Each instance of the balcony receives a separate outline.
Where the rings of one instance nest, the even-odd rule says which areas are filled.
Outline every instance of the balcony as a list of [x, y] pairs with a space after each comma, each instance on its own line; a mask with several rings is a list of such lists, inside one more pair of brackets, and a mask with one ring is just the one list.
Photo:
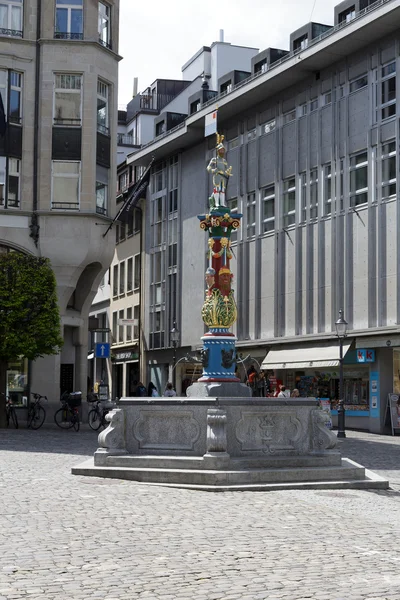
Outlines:
[[79, 33], [61, 32], [55, 32], [54, 37], [54, 39], [73, 40], [83, 40], [83, 33]]
[[0, 28], [0, 35], [2, 35], [12, 37], [17, 37], [21, 38], [23, 37], [23, 33], [22, 30], [10, 29]]
[[135, 144], [133, 136], [125, 134], [118, 133], [117, 136], [117, 145], [120, 146], [135, 146], [139, 144]]

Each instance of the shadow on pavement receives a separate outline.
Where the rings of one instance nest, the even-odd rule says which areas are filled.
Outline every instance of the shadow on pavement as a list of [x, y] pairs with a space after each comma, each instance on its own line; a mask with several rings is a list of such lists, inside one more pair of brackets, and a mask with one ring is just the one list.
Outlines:
[[88, 456], [92, 456], [98, 446], [98, 433], [88, 429], [84, 429], [77, 432], [73, 430], [64, 430], [52, 428], [48, 428], [45, 426], [41, 429], [36, 431], [23, 429], [0, 429], [0, 451], [43, 453], [66, 454]]

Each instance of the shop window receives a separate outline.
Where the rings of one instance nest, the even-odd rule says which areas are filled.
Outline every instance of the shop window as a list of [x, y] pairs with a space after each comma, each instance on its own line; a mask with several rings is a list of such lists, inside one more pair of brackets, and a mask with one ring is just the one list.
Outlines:
[[6, 379], [6, 394], [14, 406], [19, 406], [23, 407], [28, 405], [28, 359], [20, 358], [15, 361], [9, 362], [7, 366]]

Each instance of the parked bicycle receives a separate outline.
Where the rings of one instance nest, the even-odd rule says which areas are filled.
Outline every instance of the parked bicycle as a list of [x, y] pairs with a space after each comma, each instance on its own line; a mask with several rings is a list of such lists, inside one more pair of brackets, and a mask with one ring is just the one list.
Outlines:
[[46, 412], [44, 408], [41, 403], [42, 399], [47, 401], [47, 397], [41, 395], [37, 393], [32, 393], [34, 401], [30, 403], [28, 410], [27, 427], [36, 430], [40, 428], [43, 424], [46, 416]]
[[95, 394], [89, 394], [86, 400], [90, 403], [93, 403], [93, 408], [89, 411], [88, 416], [88, 421], [89, 425], [93, 430], [97, 431], [101, 426], [106, 427], [109, 425], [105, 418], [109, 411], [108, 409], [102, 407], [101, 402]]
[[55, 423], [62, 429], [67, 429], [74, 428], [74, 430], [78, 432], [80, 428], [79, 406], [81, 405], [81, 392], [72, 393], [64, 392], [60, 399], [62, 406], [59, 410], [57, 410], [54, 416]]
[[5, 397], [6, 401], [6, 424], [8, 428], [11, 421], [16, 429], [18, 428], [18, 420], [16, 411], [14, 406], [13, 403], [10, 398], [3, 393], [0, 394], [4, 397]]

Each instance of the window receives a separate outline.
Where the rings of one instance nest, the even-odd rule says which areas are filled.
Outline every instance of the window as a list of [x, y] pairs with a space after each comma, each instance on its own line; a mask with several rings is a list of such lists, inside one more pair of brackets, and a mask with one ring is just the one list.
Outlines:
[[141, 259], [140, 254], [136, 254], [134, 258], [134, 289], [136, 290], [140, 288], [141, 272]]
[[[107, 206], [108, 186], [107, 184], [96, 180], [96, 211], [98, 214], [107, 215]], [[119, 237], [122, 239], [122, 236]], [[125, 234], [123, 237], [125, 238]]]
[[[124, 341], [124, 325], [120, 325], [118, 322], [118, 341], [119, 343], [123, 343]], [[124, 309], [120, 310], [119, 311], [118, 316], [118, 320], [120, 321], [124, 319]]]
[[296, 186], [295, 177], [288, 179], [283, 182], [283, 226], [286, 227], [295, 223], [296, 192]]
[[97, 130], [102, 133], [108, 135], [109, 133], [109, 86], [101, 80], [98, 80], [97, 89]]
[[141, 210], [137, 209], [135, 209], [133, 215], [133, 229], [134, 233], [136, 233], [140, 232], [141, 228], [142, 214]]
[[176, 156], [170, 159], [168, 169], [168, 181], [169, 193], [168, 212], [171, 213], [176, 212], [178, 207], [178, 157]]
[[80, 182], [81, 162], [52, 161], [52, 209], [78, 210], [80, 201]]
[[263, 215], [263, 233], [266, 233], [275, 229], [275, 186], [271, 185], [266, 188], [262, 191]]
[[353, 92], [363, 88], [367, 86], [368, 84], [368, 77], [369, 76], [365, 75], [350, 83], [350, 92]]
[[81, 126], [81, 119], [82, 75], [66, 74], [55, 74], [54, 93], [54, 125]]
[[[20, 204], [20, 182], [21, 160], [13, 158], [0, 157], [0, 207], [5, 208], [18, 208]], [[8, 177], [6, 177], [7, 170], [8, 168]]]
[[151, 227], [152, 231], [152, 247], [160, 246], [163, 242], [163, 232], [164, 234], [163, 226], [164, 214], [165, 196], [161, 196], [154, 199], [152, 203], [153, 212], [152, 225]]
[[60, 39], [83, 39], [83, 0], [56, 0], [55, 38]]
[[113, 312], [112, 327], [113, 344], [117, 343], [117, 337], [118, 331], [117, 333], [118, 321], [118, 313], [117, 311]]
[[110, 16], [110, 7], [106, 4], [102, 2], [99, 2], [98, 9], [98, 25], [99, 39], [100, 43], [106, 47], [111, 49], [111, 39]]
[[9, 122], [14, 123], [20, 124], [22, 116], [22, 81], [23, 77], [21, 73], [10, 71], [10, 90], [9, 107], [8, 114]]
[[324, 104], [327, 105], [331, 104], [332, 100], [332, 93], [330, 92], [324, 95]]
[[254, 130], [248, 131], [247, 136], [247, 140], [250, 141], [256, 138], [256, 129], [252, 129]]
[[2, 0], [0, 4], [0, 35], [7, 35], [17, 37], [22, 37], [23, 9], [23, 0]]
[[340, 211], [344, 211], [344, 162], [342, 158], [340, 161]]
[[127, 292], [131, 292], [133, 288], [133, 258], [129, 258], [127, 261]]
[[350, 206], [353, 207], [362, 204], [367, 203], [368, 199], [368, 153], [366, 151], [353, 155], [350, 159]]
[[300, 116], [304, 116], [307, 115], [308, 110], [308, 106], [307, 103], [303, 103], [305, 104], [300, 105], [299, 110], [299, 114]]
[[119, 296], [118, 295], [118, 269], [119, 269], [118, 265], [114, 265], [113, 270], [113, 297]]
[[382, 146], [382, 200], [387, 200], [396, 197], [397, 190], [396, 149], [396, 141], [390, 141]]
[[294, 40], [293, 46], [293, 50], [294, 52], [302, 50], [305, 50], [308, 46], [308, 34], [306, 34], [296, 40]]
[[166, 130], [165, 125], [165, 121], [163, 120], [157, 123], [156, 124], [155, 131], [155, 135], [158, 136], [163, 134]]
[[125, 172], [118, 176], [118, 191], [122, 192], [123, 191], [128, 187], [129, 181], [129, 176], [128, 171], [125, 171]]
[[315, 100], [311, 100], [310, 105], [310, 112], [312, 112], [318, 109], [318, 99], [313, 99]]
[[134, 308], [134, 331], [133, 336], [134, 334], [134, 339], [138, 339], [139, 337], [139, 327], [140, 311], [140, 307], [139, 305], [135, 305]]
[[276, 119], [273, 119], [262, 125], [262, 133], [265, 134], [269, 133], [275, 130], [276, 128]]
[[178, 220], [176, 216], [168, 220], [168, 267], [172, 268], [177, 266], [177, 228]]
[[381, 120], [385, 119], [395, 115], [396, 111], [396, 63], [393, 62], [381, 68], [381, 73], [382, 77], [381, 88]]
[[119, 294], [122, 295], [125, 293], [125, 263], [124, 261], [120, 263], [119, 282]]
[[247, 196], [247, 204], [246, 213], [247, 221], [246, 219], [247, 237], [248, 239], [254, 237], [256, 233], [256, 198], [255, 193], [252, 193]]
[[285, 124], [294, 121], [296, 118], [296, 111], [293, 110], [283, 115], [283, 124]]
[[[127, 342], [132, 340], [132, 325], [127, 325], [126, 328], [126, 340]], [[132, 320], [132, 307], [128, 307], [126, 311], [126, 316], [127, 320]]]
[[353, 5], [346, 10], [339, 14], [339, 24], [349, 23], [350, 21], [354, 19], [356, 15], [355, 6], [356, 5]]
[[301, 210], [300, 221], [304, 223], [307, 219], [307, 177], [306, 172], [302, 172], [300, 175], [300, 182], [301, 204]]
[[323, 167], [324, 181], [324, 188], [323, 192], [324, 198], [324, 215], [327, 216], [331, 214], [332, 210], [331, 204], [332, 200], [332, 172], [331, 165], [326, 165]]
[[239, 146], [239, 138], [237, 137], [228, 142], [228, 150], [231, 150]]
[[314, 169], [310, 170], [310, 219], [316, 219], [318, 216], [318, 169]]

